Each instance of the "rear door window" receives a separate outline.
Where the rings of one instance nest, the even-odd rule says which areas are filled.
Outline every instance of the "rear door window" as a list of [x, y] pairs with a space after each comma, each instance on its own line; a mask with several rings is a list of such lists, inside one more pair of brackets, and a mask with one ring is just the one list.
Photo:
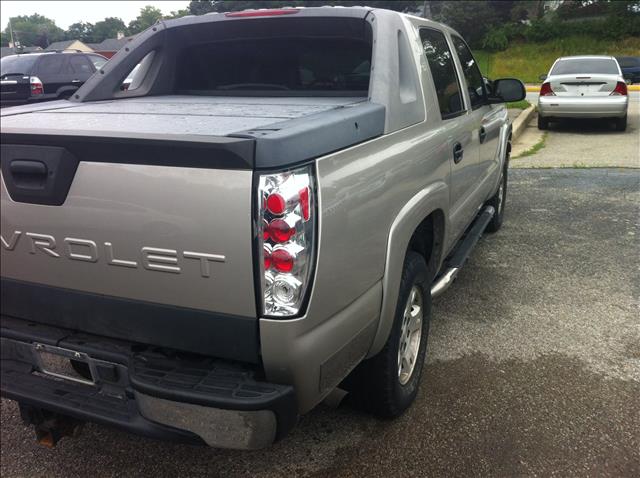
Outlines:
[[83, 81], [89, 78], [94, 72], [94, 68], [92, 62], [83, 55], [73, 55], [69, 60], [69, 71], [75, 78], [83, 80]]
[[560, 60], [556, 63], [551, 72], [551, 75], [561, 75], [566, 74], [570, 75], [579, 74], [611, 74], [615, 75], [619, 74], [618, 66], [615, 60], [611, 59], [567, 59], [565, 60]]
[[40, 58], [37, 67], [37, 76], [41, 78], [42, 81], [46, 81], [51, 78], [56, 78], [63, 74], [65, 69], [65, 65], [67, 60], [67, 55], [60, 53], [44, 55]]
[[434, 83], [442, 119], [448, 119], [459, 115], [464, 111], [464, 107], [460, 87], [460, 83], [456, 71], [451, 50], [443, 33], [433, 29], [427, 28], [423, 28], [419, 30], [424, 53], [427, 59]]
[[465, 42], [459, 36], [452, 36], [452, 41], [462, 67], [463, 72], [466, 82], [471, 101], [471, 106], [473, 110], [485, 104], [486, 104], [486, 94], [484, 81], [479, 68], [471, 52]]

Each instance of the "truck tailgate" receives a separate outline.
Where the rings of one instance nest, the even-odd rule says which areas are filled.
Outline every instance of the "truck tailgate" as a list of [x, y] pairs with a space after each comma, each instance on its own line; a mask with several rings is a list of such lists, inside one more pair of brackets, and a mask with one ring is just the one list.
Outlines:
[[257, 328], [253, 280], [252, 239], [252, 170], [242, 164], [242, 151], [252, 151], [252, 141], [222, 138], [192, 145], [163, 139], [79, 138], [7, 134], [3, 130], [1, 204], [3, 314], [84, 331], [245, 360], [257, 353]]

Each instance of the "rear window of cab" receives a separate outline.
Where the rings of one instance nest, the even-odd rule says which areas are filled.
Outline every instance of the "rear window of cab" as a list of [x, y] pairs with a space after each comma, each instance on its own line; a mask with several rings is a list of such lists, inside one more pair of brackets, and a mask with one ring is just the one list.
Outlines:
[[362, 19], [342, 18], [308, 18], [292, 19], [277, 19], [221, 22], [213, 28], [209, 25], [205, 32], [196, 27], [191, 30], [182, 50], [177, 56], [178, 63], [175, 90], [180, 94], [214, 95], [307, 96], [364, 96], [368, 93], [372, 55], [372, 31], [370, 25]]

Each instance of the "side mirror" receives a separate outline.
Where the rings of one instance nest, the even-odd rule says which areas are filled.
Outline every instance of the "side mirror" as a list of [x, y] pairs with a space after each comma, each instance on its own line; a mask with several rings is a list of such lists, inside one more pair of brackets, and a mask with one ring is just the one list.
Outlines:
[[497, 79], [493, 83], [493, 93], [489, 96], [488, 101], [491, 104], [510, 102], [516, 102], [525, 99], [526, 95], [526, 90], [524, 85], [520, 80], [513, 78]]
[[547, 74], [543, 74], [539, 76], [539, 80], [544, 81], [548, 78]]

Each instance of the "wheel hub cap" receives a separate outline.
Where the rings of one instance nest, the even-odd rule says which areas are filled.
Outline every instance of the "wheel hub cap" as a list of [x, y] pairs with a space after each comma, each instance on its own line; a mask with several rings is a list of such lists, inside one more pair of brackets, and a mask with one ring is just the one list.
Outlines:
[[420, 346], [423, 316], [423, 299], [421, 290], [417, 285], [412, 288], [405, 308], [401, 330], [400, 340], [398, 352], [398, 379], [402, 385], [408, 383], [412, 375], [418, 356]]

